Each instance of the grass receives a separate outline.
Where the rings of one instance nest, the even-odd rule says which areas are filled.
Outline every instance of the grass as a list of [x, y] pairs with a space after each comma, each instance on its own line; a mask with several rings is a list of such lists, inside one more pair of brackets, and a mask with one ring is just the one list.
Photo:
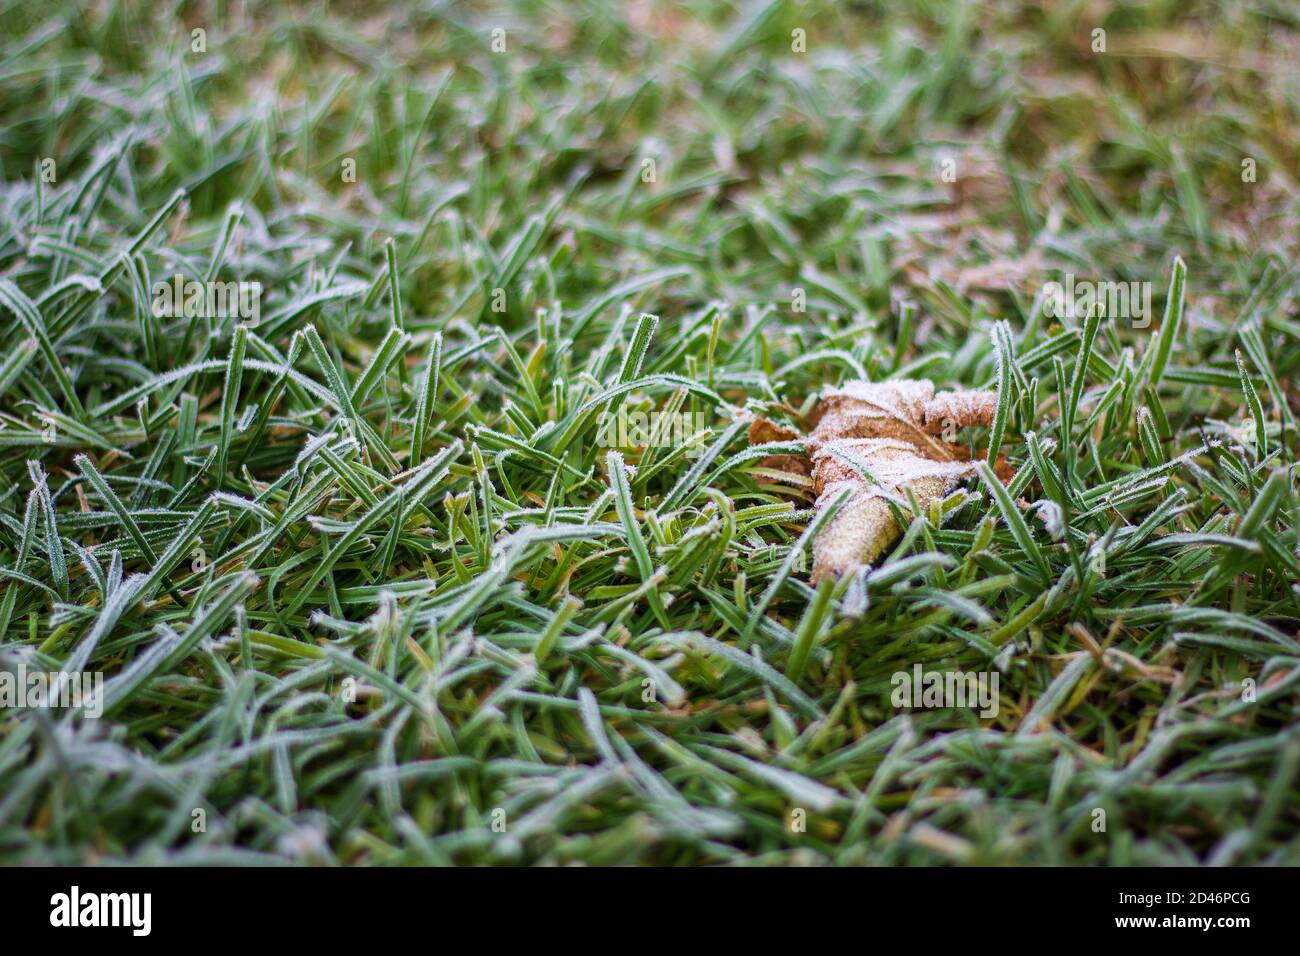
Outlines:
[[[0, 7], [0, 656], [10, 665], [107, 674], [105, 717], [42, 709], [0, 711], [0, 860], [10, 863], [1064, 863], [1073, 864], [1300, 863], [1300, 590], [1296, 441], [1298, 17], [1283, 4], [786, 3], [429, 5], [292, 5], [275, 14], [227, 4], [11, 3]], [[874, 570], [817, 591], [807, 584], [812, 489], [765, 466], [732, 416], [741, 407], [802, 426], [820, 388], [855, 377], [1001, 387], [998, 420], [961, 440], [1005, 456], [1015, 474], [1005, 488], [992, 472], [921, 515]], [[1049, 317], [1039, 290], [1064, 275], [1155, 284], [1152, 323]], [[260, 322], [153, 316], [150, 289], [176, 276], [261, 283]], [[895, 709], [890, 675], [925, 668], [1000, 673], [1000, 711]], [[602, 414], [617, 410], [703, 413], [710, 427], [690, 444], [608, 450], [597, 439]]]

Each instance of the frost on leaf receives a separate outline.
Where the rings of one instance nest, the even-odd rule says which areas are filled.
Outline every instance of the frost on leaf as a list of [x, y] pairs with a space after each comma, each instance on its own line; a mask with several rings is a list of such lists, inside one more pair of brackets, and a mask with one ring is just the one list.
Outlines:
[[[952, 492], [961, 481], [976, 474], [974, 463], [966, 458], [963, 449], [941, 437], [969, 425], [991, 425], [997, 405], [996, 391], [947, 391], [936, 393], [932, 382], [903, 380], [877, 383], [855, 381], [823, 393], [813, 431], [805, 438], [809, 454], [806, 462], [786, 457], [770, 464], [807, 474], [810, 467], [818, 509], [824, 508], [847, 486], [853, 493], [814, 542], [813, 582], [828, 576], [840, 577], [876, 559], [902, 532], [889, 503], [891, 499], [905, 511], [911, 507], [908, 493], [921, 509]], [[773, 440], [781, 430], [759, 420], [750, 428], [750, 442]]]

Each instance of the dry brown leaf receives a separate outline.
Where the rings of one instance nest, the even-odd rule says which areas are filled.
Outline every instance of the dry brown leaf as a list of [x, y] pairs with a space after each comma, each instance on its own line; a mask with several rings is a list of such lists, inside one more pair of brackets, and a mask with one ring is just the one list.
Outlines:
[[[961, 448], [938, 438], [942, 433], [971, 425], [991, 425], [997, 404], [996, 391], [936, 391], [930, 380], [873, 383], [856, 381], [823, 393], [816, 425], [807, 439], [817, 509], [824, 508], [847, 487], [852, 495], [814, 541], [813, 582], [828, 576], [839, 577], [875, 560], [902, 532], [888, 503], [890, 499], [908, 509], [908, 491], [922, 509], [951, 492], [959, 482], [975, 474], [975, 463], [965, 458]], [[755, 422], [750, 436], [771, 441], [774, 432]]]

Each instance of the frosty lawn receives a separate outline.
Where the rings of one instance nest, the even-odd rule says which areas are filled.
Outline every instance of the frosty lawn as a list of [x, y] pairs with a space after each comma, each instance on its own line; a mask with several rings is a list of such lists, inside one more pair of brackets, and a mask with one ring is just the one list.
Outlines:
[[[287, 8], [281, 12], [54, 1], [0, 7], [0, 666], [105, 675], [102, 718], [45, 706], [0, 709], [0, 862], [590, 863], [1300, 863], [1297, 429], [1297, 20], [1264, 0], [1220, 9], [899, 3], [544, 4]], [[813, 541], [831, 517], [796, 467], [823, 391], [856, 380], [997, 391], [997, 409], [947, 436], [975, 471], [932, 502], [893, 496], [897, 533], [867, 569], [811, 581]], [[895, 706], [893, 689], [920, 671], [996, 677], [996, 706]], [[1150, 315], [1066, 311], [1044, 288], [1146, 282]], [[612, 449], [608, 423], [622, 415], [662, 427]], [[155, 309], [155, 286], [180, 277], [182, 301]], [[781, 431], [751, 448], [754, 418]]]

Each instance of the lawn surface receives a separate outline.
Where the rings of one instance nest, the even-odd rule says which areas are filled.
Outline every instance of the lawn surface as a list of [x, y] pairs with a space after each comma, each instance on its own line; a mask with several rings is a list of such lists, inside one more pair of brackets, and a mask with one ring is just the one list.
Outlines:
[[[0, 862], [592, 863], [1300, 863], [1300, 495], [1297, 490], [1300, 17], [1293, 5], [1265, 0], [1236, 3], [728, 3], [302, 4], [248, 13], [241, 4], [6, 2], [0, 8], [0, 653], [4, 668], [104, 674], [105, 716], [42, 708], [0, 710]], [[850, 380], [896, 377], [1002, 390], [997, 424], [958, 436], [977, 456], [994, 446], [1013, 474], [1005, 489], [977, 479], [908, 526], [877, 566], [818, 595], [808, 583], [811, 488], [748, 450], [743, 408], [806, 432], [820, 389]], [[891, 676], [915, 667], [999, 675], [999, 713], [894, 707]], [[154, 282], [183, 279], [261, 283], [259, 321], [154, 314]], [[1152, 284], [1149, 317], [1050, 316], [1041, 289], [1064, 278]], [[620, 409], [702, 415], [705, 434], [610, 456], [601, 418]]]

